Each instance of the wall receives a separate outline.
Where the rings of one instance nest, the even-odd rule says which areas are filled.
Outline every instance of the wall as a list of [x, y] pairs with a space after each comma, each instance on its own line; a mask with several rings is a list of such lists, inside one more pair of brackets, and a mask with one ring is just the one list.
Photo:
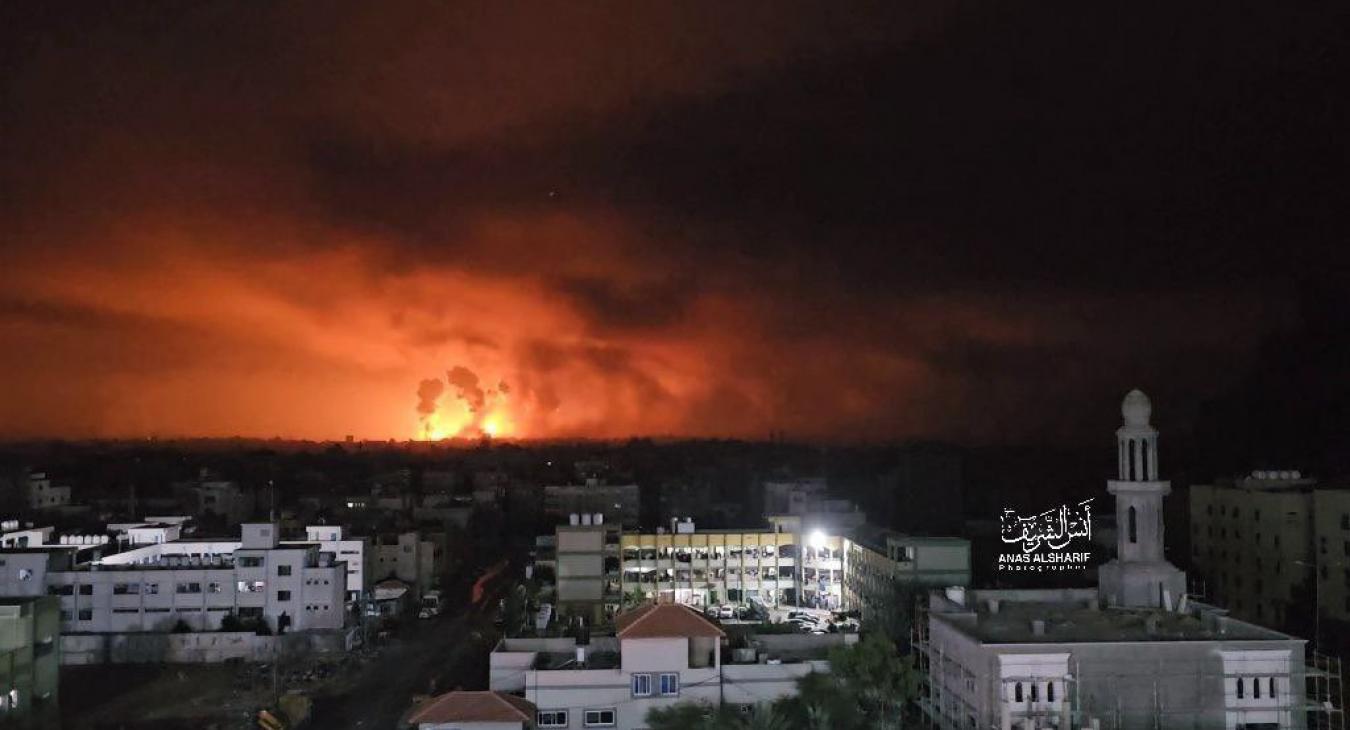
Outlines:
[[743, 664], [723, 665], [722, 670], [723, 683], [722, 692], [723, 701], [728, 704], [749, 705], [771, 702], [783, 697], [795, 695], [798, 679], [812, 672], [829, 672], [829, 663], [825, 661], [808, 661], [788, 664]]
[[61, 663], [65, 665], [141, 663], [215, 663], [233, 659], [252, 662], [272, 661], [281, 653], [292, 657], [316, 654], [337, 654], [350, 650], [356, 634], [351, 631], [311, 632], [278, 636], [260, 636], [250, 632], [213, 632], [170, 634], [70, 634], [61, 636]]

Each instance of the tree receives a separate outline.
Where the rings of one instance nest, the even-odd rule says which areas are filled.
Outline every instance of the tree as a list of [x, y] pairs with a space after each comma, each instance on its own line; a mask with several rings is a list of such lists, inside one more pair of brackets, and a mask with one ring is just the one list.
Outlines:
[[646, 714], [646, 724], [650, 730], [791, 730], [784, 717], [775, 706], [761, 705], [751, 714], [745, 715], [728, 705], [717, 706], [696, 702], [681, 702], [665, 708], [653, 708]]
[[871, 633], [853, 646], [836, 648], [830, 652], [831, 677], [846, 687], [855, 698], [858, 706], [866, 717], [870, 728], [902, 728], [904, 711], [919, 694], [919, 677], [913, 662], [913, 655], [901, 656], [890, 639], [879, 633]]

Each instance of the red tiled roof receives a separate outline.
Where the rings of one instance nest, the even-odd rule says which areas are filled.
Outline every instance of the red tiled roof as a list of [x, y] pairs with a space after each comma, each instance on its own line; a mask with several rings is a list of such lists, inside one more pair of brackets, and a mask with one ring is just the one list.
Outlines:
[[534, 723], [536, 706], [521, 698], [500, 692], [486, 691], [453, 691], [429, 699], [414, 709], [407, 719], [407, 723], [496, 722], [515, 722]]
[[623, 639], [685, 637], [724, 637], [725, 633], [717, 626], [693, 610], [678, 604], [664, 604], [660, 605], [645, 605], [619, 615], [615, 619], [618, 636]]

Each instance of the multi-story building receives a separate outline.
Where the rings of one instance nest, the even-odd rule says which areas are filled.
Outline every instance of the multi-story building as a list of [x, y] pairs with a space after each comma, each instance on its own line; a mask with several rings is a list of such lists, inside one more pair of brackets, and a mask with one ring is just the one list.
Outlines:
[[919, 588], [969, 586], [971, 579], [971, 553], [969, 541], [963, 538], [914, 536], [873, 528], [864, 528], [855, 531], [846, 542], [843, 602], [847, 608], [861, 610], [864, 620], [871, 618], [875, 610], [893, 610], [893, 602], [897, 599], [896, 586]]
[[749, 648], [723, 652], [724, 631], [688, 607], [676, 605], [646, 605], [616, 616], [614, 636], [593, 636], [581, 641], [571, 638], [503, 638], [490, 656], [490, 688], [495, 691], [519, 693], [536, 708], [536, 726], [541, 729], [606, 727], [627, 730], [646, 727], [647, 712], [681, 702], [731, 705], [748, 708], [795, 694], [798, 679], [809, 673], [828, 671], [827, 649], [851, 642], [857, 635], [749, 637]]
[[437, 587], [444, 567], [444, 547], [441, 542], [431, 539], [417, 530], [383, 534], [376, 537], [372, 546], [374, 558], [369, 565], [375, 572], [375, 580], [381, 580], [393, 577], [409, 585], [418, 596]]
[[85, 562], [76, 561], [78, 546], [51, 546], [0, 551], [4, 566], [0, 575], [0, 591], [6, 596], [50, 594], [59, 597], [62, 633], [109, 633], [170, 631], [181, 622], [192, 630], [218, 630], [226, 615], [265, 621], [272, 630], [338, 629], [345, 625], [346, 566], [332, 551], [323, 551], [318, 543], [283, 543], [278, 540], [279, 527], [272, 523], [243, 524], [241, 541], [183, 541], [152, 544]]
[[236, 482], [217, 478], [204, 468], [196, 480], [180, 483], [174, 485], [175, 492], [185, 508], [195, 515], [203, 515], [212, 514], [222, 518], [227, 525], [237, 524], [251, 518], [256, 505], [254, 492], [241, 488]]
[[620, 569], [620, 531], [617, 525], [606, 525], [601, 515], [588, 515], [583, 520], [577, 515], [572, 515], [569, 524], [557, 527], [555, 533], [553, 566], [555, 579], [555, 598], [559, 612], [565, 615], [587, 616], [593, 623], [618, 610], [622, 602], [622, 587]]
[[552, 569], [556, 577], [556, 599], [562, 612], [599, 618], [616, 613], [623, 605], [649, 601], [703, 607], [727, 603], [838, 609], [863, 608], [864, 600], [881, 601], [886, 581], [924, 585], [968, 585], [970, 577], [970, 545], [965, 539], [888, 535], [875, 530], [845, 531], [808, 522], [797, 516], [774, 516], [764, 528], [736, 530], [699, 530], [691, 520], [673, 522], [671, 530], [625, 532], [590, 515], [583, 522], [556, 527], [554, 541], [535, 562]]
[[844, 566], [844, 537], [819, 531], [808, 532], [805, 538], [781, 525], [752, 530], [696, 530], [691, 522], [682, 522], [675, 531], [625, 533], [621, 537], [620, 593], [625, 596], [632, 594], [641, 599], [700, 606], [724, 603], [834, 607], [841, 607]]
[[39, 597], [0, 599], [0, 725], [7, 727], [54, 727], [59, 725], [58, 699], [59, 673], [59, 625], [57, 599], [43, 596]]
[[607, 519], [629, 529], [637, 528], [640, 517], [640, 490], [638, 484], [608, 484], [597, 478], [588, 478], [583, 484], [547, 485], [543, 489], [544, 514], [556, 524], [566, 521], [571, 514], [604, 514]]
[[1338, 622], [1350, 622], [1350, 490], [1325, 487], [1296, 471], [1262, 471], [1238, 479], [1190, 487], [1192, 564], [1202, 577], [1207, 598], [1245, 619], [1276, 626], [1286, 626], [1300, 610], [1297, 604], [1313, 604], [1320, 619]]
[[33, 510], [47, 510], [58, 509], [71, 503], [72, 490], [71, 486], [55, 484], [47, 472], [29, 472], [26, 482], [26, 495], [29, 508]]
[[[339, 526], [318, 525], [306, 527], [306, 542], [318, 544], [321, 552], [334, 554], [338, 560], [344, 563], [346, 571], [346, 598], [350, 602], [359, 600], [371, 591], [374, 566], [374, 555], [367, 538], [344, 537], [343, 528]], [[282, 544], [290, 544], [287, 540]]]
[[803, 514], [815, 510], [815, 506], [821, 501], [829, 498], [828, 482], [823, 478], [799, 478], [786, 480], [767, 481], [762, 484], [763, 498], [762, 508], [764, 514]]
[[1171, 487], [1157, 476], [1157, 432], [1148, 424], [1152, 405], [1137, 389], [1127, 396], [1122, 408], [1125, 424], [1118, 432], [1119, 477], [1107, 484], [1115, 498], [1118, 523], [1117, 558], [1101, 568], [1098, 589], [949, 590], [932, 592], [917, 640], [928, 687], [920, 704], [932, 722], [941, 728], [1088, 728], [1111, 730], [1122, 728], [1305, 728], [1309, 712], [1338, 714], [1328, 690], [1309, 695], [1304, 682], [1323, 673], [1304, 670], [1304, 640], [1226, 616], [1225, 611], [1188, 599], [1184, 575], [1163, 558], [1162, 498]]

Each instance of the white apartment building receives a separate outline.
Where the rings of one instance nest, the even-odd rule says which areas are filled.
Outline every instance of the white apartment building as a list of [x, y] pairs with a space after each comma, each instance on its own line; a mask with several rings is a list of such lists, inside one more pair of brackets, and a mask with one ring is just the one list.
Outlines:
[[737, 649], [724, 658], [722, 630], [696, 612], [678, 604], [643, 605], [616, 618], [616, 636], [593, 637], [581, 645], [573, 639], [502, 639], [490, 657], [490, 686], [493, 691], [519, 693], [537, 708], [536, 726], [541, 729], [606, 727], [627, 730], [646, 727], [647, 712], [683, 701], [751, 706], [795, 694], [797, 679], [811, 672], [829, 670], [823, 658], [830, 646], [846, 643], [856, 637], [840, 634], [829, 636], [764, 636], [750, 640], [780, 647], [772, 649]]
[[264, 620], [272, 630], [340, 629], [345, 624], [346, 567], [332, 551], [324, 551], [317, 543], [280, 543], [277, 524], [243, 524], [241, 540], [156, 543], [83, 563], [74, 559], [81, 546], [51, 546], [0, 551], [0, 590], [4, 596], [51, 594], [60, 599], [62, 633], [109, 633], [170, 631], [181, 621], [193, 630], [218, 630], [225, 615]]

